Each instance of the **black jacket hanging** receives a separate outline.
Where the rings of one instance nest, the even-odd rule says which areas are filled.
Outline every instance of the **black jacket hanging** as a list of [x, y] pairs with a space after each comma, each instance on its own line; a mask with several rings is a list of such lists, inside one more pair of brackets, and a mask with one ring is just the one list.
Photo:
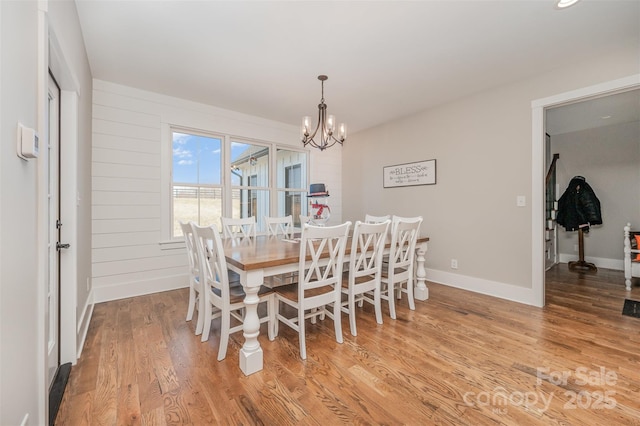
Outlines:
[[570, 182], [568, 187], [558, 202], [557, 223], [562, 226], [568, 231], [574, 231], [582, 228], [585, 232], [589, 232], [589, 226], [602, 224], [600, 203], [594, 192], [583, 176], [575, 176]]

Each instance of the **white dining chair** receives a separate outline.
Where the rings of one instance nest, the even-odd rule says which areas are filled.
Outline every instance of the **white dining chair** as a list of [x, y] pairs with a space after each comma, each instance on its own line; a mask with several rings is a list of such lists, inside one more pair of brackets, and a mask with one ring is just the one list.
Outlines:
[[[289, 215], [284, 217], [273, 217], [265, 216], [264, 219], [267, 231], [267, 235], [272, 236], [282, 236], [285, 238], [292, 238], [294, 230], [293, 225], [293, 217]], [[280, 274], [269, 277], [265, 280], [265, 284], [272, 287], [284, 285], [293, 283], [297, 281], [297, 272], [287, 272], [289, 273]]]
[[238, 218], [222, 217], [221, 221], [223, 229], [223, 234], [224, 238], [240, 238], [242, 239], [256, 236], [256, 220], [254, 215], [246, 218]]
[[[365, 223], [379, 223], [384, 222], [388, 220], [391, 220], [391, 215], [377, 216], [366, 214], [365, 217]], [[388, 263], [388, 255], [383, 255], [383, 261], [385, 264]]]
[[285, 237], [290, 237], [293, 231], [293, 219], [291, 215], [283, 217], [275, 217], [265, 216], [264, 220], [267, 231], [267, 235], [276, 236], [281, 235]]
[[351, 247], [348, 271], [343, 272], [342, 287], [342, 293], [346, 296], [346, 300], [342, 302], [342, 311], [349, 315], [350, 329], [352, 335], [357, 337], [356, 320], [356, 301], [361, 305], [363, 300], [373, 304], [377, 323], [382, 325], [381, 300], [380, 296], [381, 286], [382, 260], [388, 230], [391, 220], [378, 223], [365, 223], [356, 221], [351, 241]]
[[409, 308], [415, 311], [415, 304], [413, 292], [413, 278], [415, 258], [415, 248], [420, 226], [422, 222], [422, 217], [406, 218], [405, 217], [393, 216], [391, 226], [391, 244], [388, 259], [388, 263], [384, 264], [381, 277], [381, 298], [388, 301], [389, 305], [390, 317], [396, 320], [395, 299], [401, 299], [402, 292], [407, 294]]
[[[217, 358], [220, 362], [225, 358], [230, 334], [243, 330], [243, 311], [246, 306], [244, 302], [246, 294], [241, 286], [230, 286], [228, 278], [228, 270], [220, 234], [215, 225], [207, 227], [201, 227], [192, 223], [192, 227], [201, 267], [202, 292], [204, 300], [202, 304], [205, 313], [198, 314], [204, 316], [201, 342], [208, 341], [212, 320], [220, 316], [221, 320], [219, 349]], [[267, 316], [260, 318], [260, 323], [268, 322], [268, 335], [270, 340], [274, 339], [274, 326], [275, 321], [274, 296], [272, 290], [263, 286], [258, 293], [259, 303], [267, 303]], [[241, 324], [231, 327], [232, 318]]]
[[377, 216], [371, 215], [366, 213], [365, 218], [365, 223], [381, 223], [391, 219], [391, 215]]
[[181, 221], [179, 223], [183, 234], [188, 263], [189, 297], [186, 321], [191, 321], [196, 310], [198, 311], [198, 317], [195, 330], [196, 336], [202, 332], [204, 318], [201, 314], [199, 304], [201, 301], [201, 290], [202, 288], [199, 277], [200, 276], [199, 259], [192, 227], [190, 223], [185, 223]]
[[[274, 327], [274, 333], [277, 337], [279, 321], [298, 332], [299, 338], [300, 355], [302, 359], [306, 359], [305, 327], [305, 320], [310, 318], [313, 324], [317, 317], [326, 315], [333, 319], [336, 339], [339, 344], [343, 342], [341, 323], [341, 287], [344, 255], [351, 221], [341, 225], [326, 227], [317, 227], [306, 224], [303, 228], [300, 244], [300, 251], [298, 273], [299, 278], [298, 283], [275, 288], [277, 317]], [[284, 315], [285, 310], [279, 311], [281, 302], [296, 310], [296, 316], [290, 317]], [[327, 306], [332, 306], [332, 311], [327, 310]]]
[[304, 225], [305, 224], [310, 223], [311, 217], [312, 216], [303, 215], [299, 215], [301, 229]]

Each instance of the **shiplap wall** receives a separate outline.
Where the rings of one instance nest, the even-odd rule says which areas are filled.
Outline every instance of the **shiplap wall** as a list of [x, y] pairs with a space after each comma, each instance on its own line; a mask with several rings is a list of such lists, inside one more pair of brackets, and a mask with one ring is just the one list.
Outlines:
[[96, 302], [128, 296], [127, 286], [136, 288], [134, 294], [147, 293], [155, 287], [157, 291], [181, 285], [179, 276], [184, 272], [183, 254], [178, 250], [161, 250], [159, 243], [161, 238], [161, 114], [132, 97], [109, 92], [108, 88], [94, 83], [92, 176], [92, 281]]
[[[228, 134], [299, 147], [297, 127], [239, 113], [98, 80], [94, 80], [93, 90], [92, 181], [92, 283], [95, 303], [177, 288], [186, 286], [186, 256], [183, 249], [160, 243], [168, 238], [168, 205], [168, 168], [170, 164], [171, 148], [169, 125]], [[311, 181], [326, 182], [332, 192], [332, 221], [341, 222], [341, 149], [337, 149], [311, 153]]]

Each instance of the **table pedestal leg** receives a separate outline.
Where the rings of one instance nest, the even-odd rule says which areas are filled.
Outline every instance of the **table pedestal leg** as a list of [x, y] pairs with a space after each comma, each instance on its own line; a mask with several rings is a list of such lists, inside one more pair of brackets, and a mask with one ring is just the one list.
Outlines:
[[[243, 327], [243, 334], [245, 341], [239, 355], [240, 368], [245, 375], [250, 375], [263, 369], [263, 353], [258, 340], [260, 325], [257, 309], [259, 301], [258, 293], [262, 280], [262, 276], [258, 277], [252, 277], [247, 273], [246, 281], [243, 285], [246, 296], [244, 300], [246, 306]], [[260, 283], [255, 285], [258, 281]]]
[[426, 279], [426, 271], [424, 266], [425, 260], [425, 254], [427, 250], [427, 243], [423, 243], [417, 245], [416, 252], [416, 286], [414, 290], [414, 299], [423, 301], [429, 299], [429, 294], [428, 289], [425, 283]]

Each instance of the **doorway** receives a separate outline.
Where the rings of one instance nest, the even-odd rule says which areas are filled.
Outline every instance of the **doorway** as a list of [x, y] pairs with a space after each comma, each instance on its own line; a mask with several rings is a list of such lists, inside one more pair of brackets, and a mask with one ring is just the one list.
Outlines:
[[61, 120], [61, 90], [53, 75], [49, 71], [47, 89], [48, 93], [47, 112], [48, 143], [46, 159], [47, 203], [46, 211], [47, 217], [47, 273], [45, 274], [46, 288], [45, 336], [47, 344], [46, 362], [47, 368], [46, 374], [49, 399], [49, 425], [53, 425], [58, 411], [70, 372], [71, 363], [61, 365], [61, 253], [69, 248], [69, 244], [61, 243], [63, 224], [61, 220], [61, 179], [60, 170], [61, 158], [60, 154], [61, 138], [60, 126]]
[[532, 304], [542, 307], [545, 303], [545, 179], [546, 172], [545, 161], [546, 156], [545, 137], [545, 109], [550, 108], [634, 89], [640, 88], [640, 73], [631, 76], [541, 99], [532, 102], [532, 233]]
[[47, 197], [48, 237], [47, 241], [48, 253], [46, 284], [47, 291], [46, 298], [46, 324], [45, 328], [47, 347], [47, 384], [51, 389], [60, 361], [60, 333], [59, 308], [60, 294], [59, 290], [60, 272], [60, 250], [59, 245], [61, 229], [59, 218], [60, 207], [59, 168], [60, 160], [59, 155], [60, 89], [53, 76], [49, 73], [48, 82], [48, 125], [49, 133], [48, 137], [47, 174]]

